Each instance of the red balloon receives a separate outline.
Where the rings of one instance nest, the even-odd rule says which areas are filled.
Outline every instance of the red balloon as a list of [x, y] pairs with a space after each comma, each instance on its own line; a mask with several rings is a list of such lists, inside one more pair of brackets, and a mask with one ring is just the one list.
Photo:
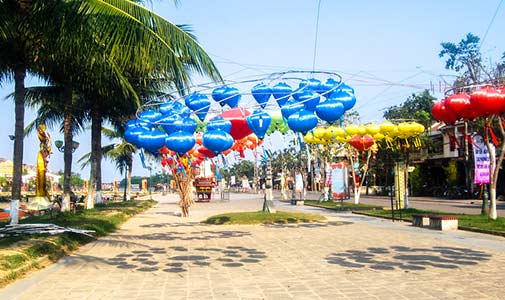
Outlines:
[[203, 146], [199, 146], [195, 152], [196, 153], [195, 156], [198, 155], [198, 157], [202, 158], [209, 157], [207, 158], [212, 158], [216, 156], [213, 151], [210, 150]]
[[484, 87], [473, 92], [470, 96], [470, 100], [473, 106], [479, 113], [479, 115], [497, 114], [503, 111], [503, 99], [500, 95], [499, 91], [491, 87]]
[[474, 110], [472, 108], [469, 95], [465, 93], [459, 93], [447, 97], [444, 102], [446, 108], [449, 113], [454, 116], [458, 119], [462, 118], [467, 119], [471, 119], [475, 118], [475, 114], [473, 114]]
[[359, 151], [364, 151], [368, 149], [373, 146], [374, 142], [373, 138], [372, 137], [368, 135], [362, 136], [356, 135], [348, 141], [349, 144]]
[[432, 114], [437, 120], [442, 121], [446, 123], [453, 123], [456, 121], [457, 117], [452, 112], [448, 110], [446, 105], [445, 102], [447, 98], [440, 101], [436, 102], [432, 108]]
[[247, 124], [246, 119], [251, 113], [247, 109], [240, 107], [235, 107], [219, 115], [227, 120], [229, 120], [232, 124], [230, 135], [235, 139], [233, 140], [238, 140], [243, 138], [253, 133]]

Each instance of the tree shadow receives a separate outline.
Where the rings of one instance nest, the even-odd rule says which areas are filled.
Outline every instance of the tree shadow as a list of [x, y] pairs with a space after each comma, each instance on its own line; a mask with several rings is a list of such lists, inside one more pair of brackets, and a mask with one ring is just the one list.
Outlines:
[[[260, 263], [262, 259], [267, 258], [266, 253], [253, 248], [249, 248], [238, 246], [229, 246], [225, 248], [211, 248], [201, 247], [190, 250], [183, 246], [173, 246], [166, 248], [155, 247], [145, 250], [136, 250], [119, 254], [113, 257], [105, 259], [96, 259], [109, 265], [114, 266], [119, 269], [126, 269], [144, 272], [151, 272], [160, 271], [172, 273], [179, 273], [188, 271], [190, 268], [203, 267], [209, 267], [215, 264], [219, 264], [224, 267], [235, 268], [244, 266], [250, 264]], [[81, 256], [81, 259], [90, 260], [90, 257]]]
[[381, 248], [371, 247], [364, 250], [348, 250], [344, 252], [332, 253], [325, 258], [328, 263], [340, 265], [344, 267], [355, 268], [363, 268], [367, 267], [371, 269], [382, 270], [424, 270], [428, 267], [450, 269], [456, 269], [462, 266], [476, 265], [480, 262], [486, 261], [491, 258], [491, 254], [476, 250], [466, 248], [448, 247], [416, 248], [401, 246], [392, 246], [388, 248]]
[[127, 234], [121, 235], [117, 234], [115, 236], [124, 240], [145, 240], [150, 241], [154, 240], [177, 241], [184, 241], [207, 240], [220, 239], [250, 236], [251, 233], [243, 231], [230, 231], [232, 230], [214, 231], [207, 230], [205, 231], [183, 232], [172, 231], [168, 231], [160, 233], [153, 233], [138, 235], [133, 235]]
[[347, 225], [353, 224], [353, 222], [343, 221], [330, 221], [332, 222], [328, 222], [306, 223], [285, 223], [265, 224], [264, 226], [271, 228], [320, 228], [333, 227]]

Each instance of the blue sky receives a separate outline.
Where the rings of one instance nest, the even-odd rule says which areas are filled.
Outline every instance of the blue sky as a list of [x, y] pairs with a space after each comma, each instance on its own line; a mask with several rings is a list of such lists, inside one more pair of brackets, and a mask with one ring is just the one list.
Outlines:
[[[454, 73], [444, 69], [444, 60], [438, 57], [442, 41], [459, 42], [469, 31], [485, 39], [481, 47], [485, 58], [495, 62], [505, 50], [505, 3], [500, 8], [490, 28], [489, 26], [500, 0], [474, 0], [458, 1], [454, 0], [394, 1], [349, 1], [321, 0], [315, 69], [333, 71], [341, 74], [346, 82], [355, 88], [357, 97], [356, 107], [363, 122], [373, 121], [380, 122], [384, 108], [402, 103], [410, 94], [432, 87], [436, 97], [441, 97], [440, 90], [444, 88], [445, 81], [449, 83], [453, 80]], [[171, 1], [153, 1], [147, 6], [176, 24], [191, 24], [200, 43], [212, 57], [225, 79], [238, 79], [248, 76], [295, 69], [312, 70], [318, 0], [257, 0], [253, 1], [233, 0], [182, 0], [176, 8]], [[2, 105], [0, 124], [0, 157], [12, 159], [12, 142], [7, 138], [14, 130], [14, 108], [11, 100], [6, 100]], [[25, 163], [35, 164], [38, 143], [36, 136], [31, 134], [25, 141]], [[85, 133], [75, 138], [82, 143], [74, 156], [74, 160], [89, 151], [89, 135]], [[63, 156], [55, 149], [49, 164], [52, 170], [63, 169]], [[103, 169], [105, 182], [121, 177], [113, 166], [106, 164]], [[0, 91], [1, 98], [13, 91], [13, 84], [4, 84]], [[88, 169], [80, 170], [75, 164], [73, 169], [86, 177], [90, 174]], [[35, 79], [27, 79], [27, 86], [39, 84]], [[29, 111], [26, 117], [26, 123], [34, 118], [34, 113]], [[63, 137], [59, 132], [51, 132], [54, 140]], [[146, 170], [136, 169], [135, 174], [149, 174]]]

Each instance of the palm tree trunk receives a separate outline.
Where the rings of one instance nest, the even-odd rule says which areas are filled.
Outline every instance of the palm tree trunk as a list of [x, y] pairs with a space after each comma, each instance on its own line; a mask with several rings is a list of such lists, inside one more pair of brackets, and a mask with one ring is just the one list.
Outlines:
[[72, 94], [72, 90], [71, 86], [67, 85], [64, 88], [64, 93], [63, 95], [65, 103], [64, 106], [64, 122], [63, 126], [64, 134], [64, 168], [63, 191], [64, 195], [61, 210], [63, 211], [67, 211], [70, 209], [71, 195], [71, 178], [73, 143], [73, 116], [72, 107], [73, 101]]
[[19, 200], [21, 200], [22, 171], [23, 161], [24, 128], [25, 100], [25, 95], [26, 91], [24, 83], [26, 75], [26, 69], [24, 65], [18, 65], [15, 70], [14, 74], [15, 86], [15, 130], [14, 135], [15, 135], [13, 155], [13, 170], [11, 202], [11, 224], [18, 224], [18, 216]]
[[127, 174], [127, 181], [126, 183], [127, 187], [127, 191], [126, 200], [130, 200], [131, 198], [131, 186], [132, 170], [133, 160], [132, 156], [129, 162], [128, 161]]
[[99, 165], [101, 161], [101, 127], [102, 119], [101, 114], [99, 110], [96, 106], [92, 108], [91, 113], [92, 124], [91, 127], [91, 160], [90, 175], [88, 189], [87, 208], [93, 208], [94, 206], [95, 199], [99, 197], [101, 198], [101, 181], [99, 187], [98, 173], [100, 170]]

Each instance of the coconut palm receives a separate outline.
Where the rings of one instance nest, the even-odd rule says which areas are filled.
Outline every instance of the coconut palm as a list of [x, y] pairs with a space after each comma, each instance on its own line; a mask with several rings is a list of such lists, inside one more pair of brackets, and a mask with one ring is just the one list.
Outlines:
[[[15, 110], [16, 116], [14, 154], [13, 199], [20, 199], [21, 170], [23, 146], [25, 79], [27, 70], [43, 75], [49, 66], [47, 58], [63, 56], [74, 57], [79, 61], [79, 65], [87, 66], [95, 64], [92, 56], [90, 60], [83, 51], [81, 46], [90, 43], [102, 51], [102, 61], [110, 62], [119, 72], [127, 67], [146, 74], [155, 74], [172, 80], [180, 91], [190, 84], [190, 72], [196, 72], [217, 80], [220, 76], [212, 61], [189, 33], [136, 3], [128, 0], [107, 0], [103, 1], [85, 0], [48, 1], [38, 0], [17, 1], [13, 0], [2, 0], [0, 4], [0, 50], [0, 79], [14, 78], [15, 84]], [[70, 85], [66, 85], [66, 98], [70, 99], [72, 92]], [[39, 55], [40, 49], [44, 50], [51, 49]], [[71, 129], [71, 124], [65, 124], [66, 129]], [[83, 36], [83, 32], [91, 33]], [[65, 143], [69, 148], [71, 143]]]

